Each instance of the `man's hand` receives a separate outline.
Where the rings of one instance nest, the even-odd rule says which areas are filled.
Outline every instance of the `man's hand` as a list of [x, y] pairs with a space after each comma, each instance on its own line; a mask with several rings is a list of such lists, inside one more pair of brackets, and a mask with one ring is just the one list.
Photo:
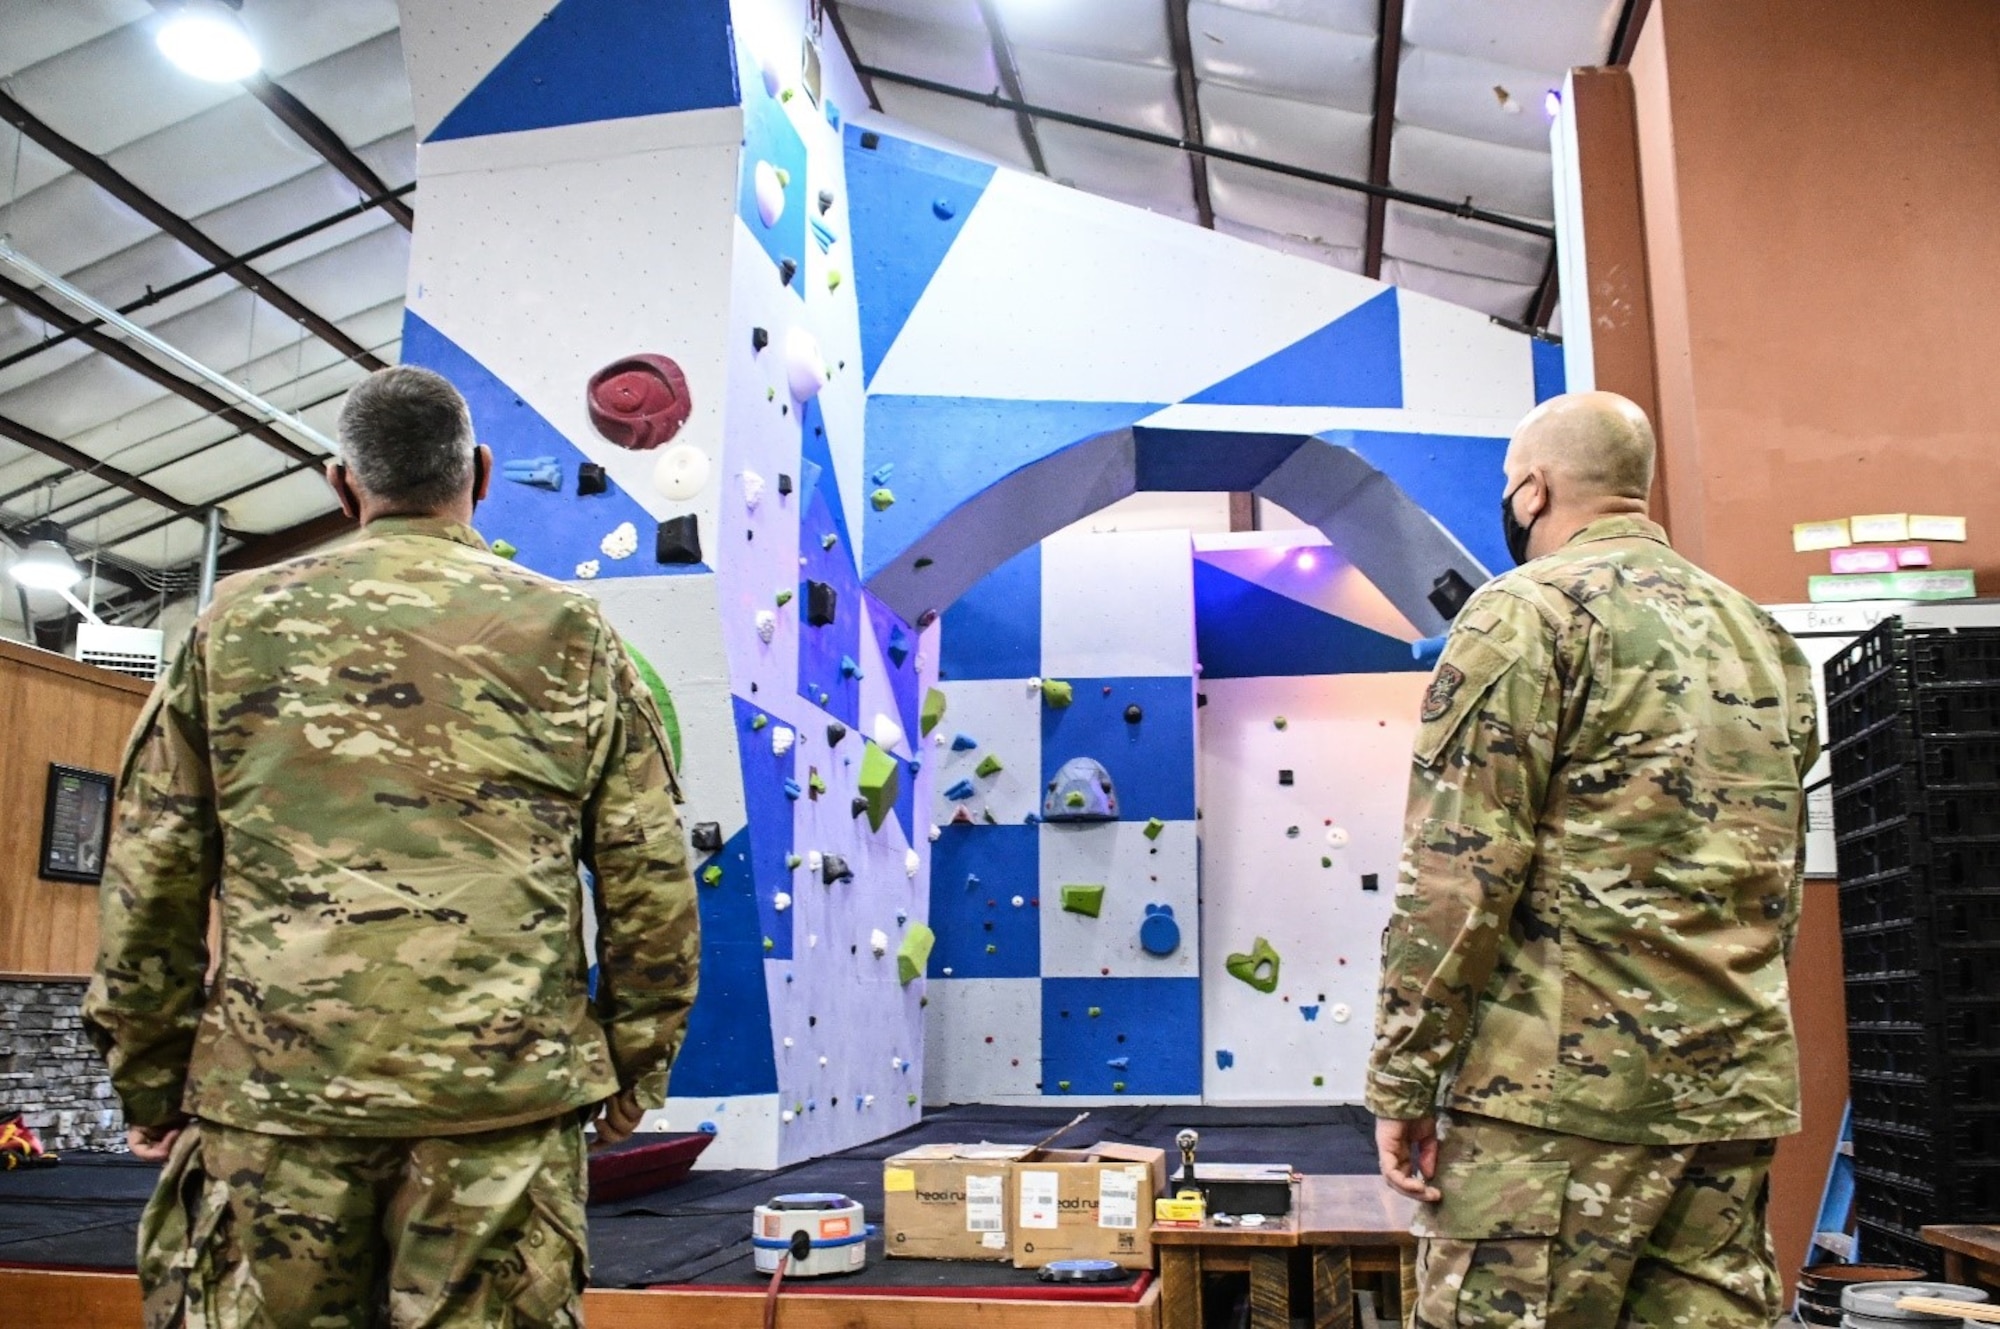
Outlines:
[[1378, 1119], [1376, 1129], [1379, 1167], [1384, 1178], [1392, 1188], [1419, 1201], [1435, 1203], [1441, 1199], [1441, 1191], [1429, 1183], [1437, 1169], [1438, 1143], [1435, 1116], [1428, 1115], [1412, 1120]]
[[128, 1147], [134, 1157], [146, 1162], [163, 1163], [167, 1161], [176, 1142], [186, 1125], [184, 1121], [153, 1127], [132, 1126], [128, 1128], [127, 1137]]
[[604, 1101], [601, 1114], [595, 1123], [596, 1137], [590, 1148], [595, 1151], [621, 1144], [630, 1138], [639, 1125], [644, 1113], [637, 1100], [636, 1090], [627, 1089]]

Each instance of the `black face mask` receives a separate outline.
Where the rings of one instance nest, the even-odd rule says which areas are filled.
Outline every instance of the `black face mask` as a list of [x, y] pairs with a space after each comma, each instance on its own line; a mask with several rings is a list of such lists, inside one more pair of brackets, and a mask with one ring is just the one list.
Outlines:
[[1503, 531], [1506, 546], [1516, 565], [1526, 562], [1529, 539], [1533, 527], [1543, 514], [1538, 513], [1534, 520], [1524, 525], [1517, 518], [1512, 507], [1512, 498], [1528, 482], [1526, 478], [1504, 495], [1501, 506]]

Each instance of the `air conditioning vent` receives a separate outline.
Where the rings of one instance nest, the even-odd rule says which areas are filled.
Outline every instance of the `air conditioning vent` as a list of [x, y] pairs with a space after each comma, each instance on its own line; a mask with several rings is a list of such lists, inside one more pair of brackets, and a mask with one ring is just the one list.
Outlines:
[[156, 679], [162, 666], [164, 633], [158, 629], [136, 628], [80, 623], [77, 630], [75, 657], [78, 661], [150, 681]]

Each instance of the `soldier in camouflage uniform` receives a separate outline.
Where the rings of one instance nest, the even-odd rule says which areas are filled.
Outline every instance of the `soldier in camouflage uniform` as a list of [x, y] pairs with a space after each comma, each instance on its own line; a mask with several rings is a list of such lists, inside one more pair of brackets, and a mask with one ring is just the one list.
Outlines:
[[1781, 1308], [1764, 1213], [1774, 1139], [1798, 1129], [1797, 1061], [1785, 972], [1801, 904], [1805, 772], [1818, 755], [1816, 710], [1809, 666], [1796, 644], [1757, 606], [1677, 555], [1646, 516], [1655, 442], [1643, 414], [1624, 398], [1594, 393], [1554, 398], [1524, 420], [1507, 452], [1503, 521], [1519, 568], [1491, 581], [1459, 613], [1422, 707], [1395, 912], [1387, 933], [1368, 1095], [1387, 1181], [1420, 1200], [1418, 1325], [1590, 1329], [1639, 1326], [1770, 1327]]
[[[364, 530], [354, 543], [225, 582], [149, 700], [125, 760], [101, 904], [102, 951], [84, 1009], [131, 1124], [134, 1153], [169, 1163], [142, 1224], [140, 1262], [151, 1326], [576, 1326], [586, 1269], [584, 1122], [601, 1109], [599, 1141], [622, 1140], [663, 1096], [697, 983], [698, 919], [661, 715], [595, 600], [492, 555], [467, 522], [492, 473], [459, 395], [437, 375], [401, 367], [378, 373], [351, 393], [341, 415], [342, 455], [329, 480]], [[595, 907], [600, 985], [588, 996], [583, 913]], [[218, 911], [221, 951], [210, 968], [209, 908]]]

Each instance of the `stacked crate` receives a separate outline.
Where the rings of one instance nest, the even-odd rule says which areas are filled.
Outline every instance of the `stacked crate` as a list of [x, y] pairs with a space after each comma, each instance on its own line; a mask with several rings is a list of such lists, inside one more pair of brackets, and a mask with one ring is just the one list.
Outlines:
[[1924, 1224], [2000, 1221], [2000, 628], [1919, 631], [1890, 618], [1826, 665], [1826, 678], [1850, 1059], [1857, 1232], [1863, 1259], [1937, 1269], [1937, 1252], [1917, 1234]]

